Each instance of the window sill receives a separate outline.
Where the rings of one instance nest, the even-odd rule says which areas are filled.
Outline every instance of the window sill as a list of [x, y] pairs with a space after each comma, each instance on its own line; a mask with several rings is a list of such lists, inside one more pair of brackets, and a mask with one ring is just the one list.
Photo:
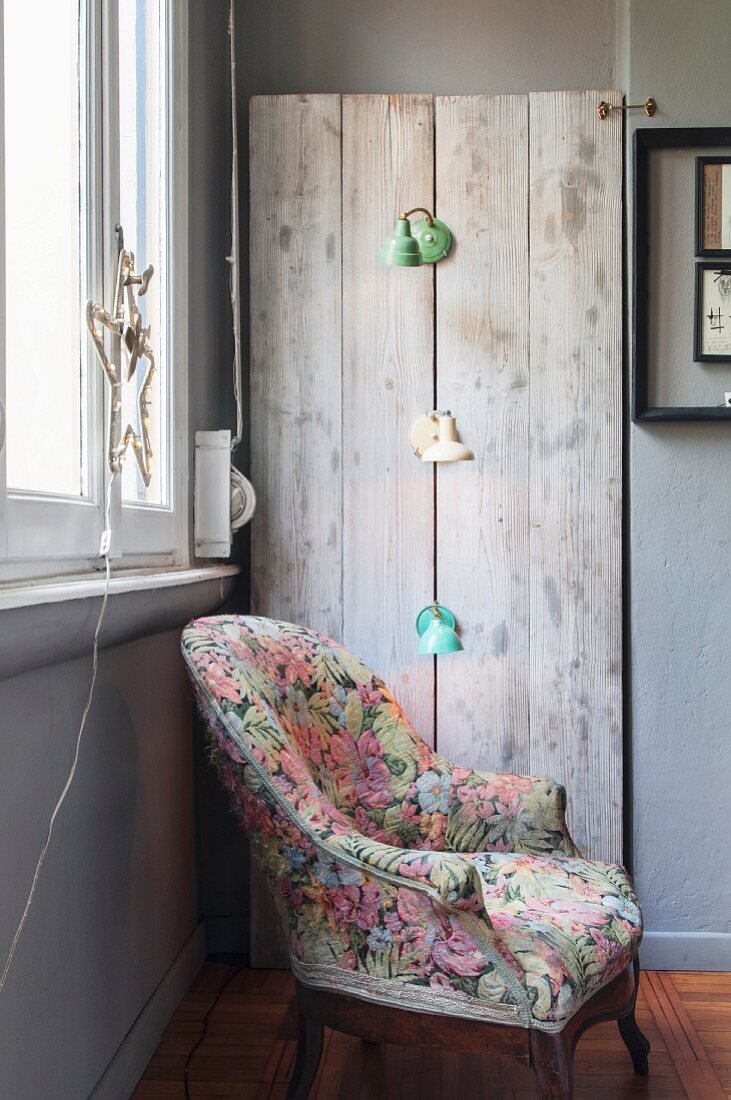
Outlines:
[[[0, 586], [0, 612], [13, 609], [92, 598], [103, 595], [105, 584], [104, 572], [95, 572], [70, 577], [6, 583]], [[240, 572], [237, 565], [210, 565], [197, 568], [120, 570], [116, 572], [113, 562], [109, 588], [110, 596], [126, 593], [164, 589], [202, 583], [207, 581], [234, 577]]]
[[[0, 679], [90, 654], [100, 601], [104, 588], [104, 575], [89, 576], [0, 586]], [[182, 627], [189, 619], [214, 612], [225, 602], [240, 571], [238, 566], [216, 565], [197, 568], [158, 571], [144, 570], [112, 573], [108, 603], [100, 638], [101, 648], [106, 648]]]

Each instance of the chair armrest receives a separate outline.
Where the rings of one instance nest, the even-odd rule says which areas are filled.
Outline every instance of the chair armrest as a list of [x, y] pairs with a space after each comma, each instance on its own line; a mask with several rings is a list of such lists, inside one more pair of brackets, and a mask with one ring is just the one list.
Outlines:
[[448, 848], [457, 852], [510, 851], [544, 855], [561, 852], [574, 856], [579, 854], [566, 825], [566, 793], [564, 788], [548, 778], [482, 772], [455, 767], [450, 790], [446, 840]]
[[326, 845], [335, 858], [345, 856], [350, 864], [356, 862], [377, 877], [381, 875], [397, 885], [408, 886], [423, 885], [443, 904], [469, 908], [481, 904], [481, 890], [479, 877], [471, 863], [455, 852], [424, 851], [400, 848], [382, 843], [354, 830], [341, 833], [334, 833], [327, 838]]

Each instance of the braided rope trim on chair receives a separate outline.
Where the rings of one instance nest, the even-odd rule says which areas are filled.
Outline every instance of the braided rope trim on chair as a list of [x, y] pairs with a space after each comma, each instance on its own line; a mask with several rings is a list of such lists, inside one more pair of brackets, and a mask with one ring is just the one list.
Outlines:
[[316, 988], [336, 991], [375, 1003], [383, 1003], [406, 1010], [500, 1023], [530, 1029], [531, 1022], [525, 1019], [520, 1006], [478, 999], [467, 994], [391, 979], [381, 979], [339, 967], [303, 962], [291, 957], [292, 971], [302, 984]]

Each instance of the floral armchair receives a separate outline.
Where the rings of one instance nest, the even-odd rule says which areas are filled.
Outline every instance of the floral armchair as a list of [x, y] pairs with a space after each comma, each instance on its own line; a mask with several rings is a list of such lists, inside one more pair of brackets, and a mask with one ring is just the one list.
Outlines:
[[[194, 621], [184, 631], [182, 647], [209, 734], [211, 756], [267, 876], [285, 926], [302, 1012], [312, 1009], [319, 1021], [338, 1026], [314, 991], [336, 996], [342, 1017], [363, 1001], [420, 1014], [427, 1023], [447, 1019], [475, 1024], [520, 1028], [529, 1039], [526, 1057], [536, 1065], [544, 1096], [570, 1096], [570, 1045], [590, 1017], [586, 1006], [612, 994], [623, 1034], [639, 1072], [646, 1072], [646, 1044], [633, 1019], [636, 978], [627, 978], [641, 939], [641, 917], [628, 876], [620, 866], [582, 859], [566, 827], [564, 789], [548, 779], [479, 772], [453, 766], [422, 742], [383, 683], [348, 650], [302, 627], [254, 617], [218, 616]], [[320, 1053], [306, 1050], [309, 1035], [305, 1027], [292, 1095], [306, 1096]], [[563, 1048], [553, 1038], [570, 1035], [567, 1070], [550, 1070]], [[341, 1029], [362, 1033], [353, 1022]], [[562, 1076], [561, 1091], [549, 1091]]]

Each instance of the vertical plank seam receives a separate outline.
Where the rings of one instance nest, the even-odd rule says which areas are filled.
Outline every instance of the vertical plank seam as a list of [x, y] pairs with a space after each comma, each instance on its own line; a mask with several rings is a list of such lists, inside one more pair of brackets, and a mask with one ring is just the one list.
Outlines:
[[629, 256], [626, 210], [628, 197], [627, 184], [627, 118], [625, 113], [622, 123], [621, 158], [621, 295], [621, 410], [621, 457], [620, 461], [622, 502], [621, 513], [621, 583], [621, 681], [622, 703], [622, 860], [632, 875], [634, 858], [633, 829], [632, 726], [631, 685], [632, 670], [631, 657], [631, 632], [630, 477], [630, 421], [625, 415], [625, 408], [631, 407], [630, 379], [629, 364], [630, 360], [628, 272]]
[[340, 111], [340, 468], [340, 531], [339, 535], [340, 555], [339, 585], [340, 603], [340, 636], [337, 640], [343, 643], [345, 636], [345, 597], [344, 584], [345, 550], [344, 542], [345, 526], [345, 446], [344, 385], [345, 340], [344, 335], [345, 323], [344, 300], [344, 173], [344, 111], [343, 107], [344, 95], [338, 96]]
[[[432, 294], [432, 406], [435, 411], [438, 407], [438, 339], [437, 334], [438, 312], [438, 264], [434, 263], [432, 274], [433, 281]], [[434, 462], [432, 472], [432, 552], [433, 556], [432, 587], [434, 601], [439, 600], [438, 576], [438, 464]], [[432, 210], [437, 217], [437, 158], [438, 152], [436, 106], [436, 97], [432, 95]], [[438, 752], [439, 735], [438, 726], [438, 660], [435, 654], [432, 658], [433, 674], [432, 680], [433, 688], [433, 748]]]
[[532, 132], [531, 109], [532, 98], [530, 92], [526, 97], [526, 148], [527, 152], [526, 181], [527, 188], [526, 199], [527, 275], [526, 281], [528, 301], [527, 305], [528, 321], [526, 356], [527, 396], [527, 497], [526, 504], [528, 512], [527, 551], [527, 596], [526, 603], [527, 625], [527, 665], [526, 706], [528, 771], [533, 774], [532, 717], [531, 683], [532, 673], [532, 556], [531, 551], [532, 529], [532, 498], [531, 483], [533, 442], [531, 404], [532, 374], [532, 320], [531, 313], [532, 293], [531, 243], [531, 140]]

